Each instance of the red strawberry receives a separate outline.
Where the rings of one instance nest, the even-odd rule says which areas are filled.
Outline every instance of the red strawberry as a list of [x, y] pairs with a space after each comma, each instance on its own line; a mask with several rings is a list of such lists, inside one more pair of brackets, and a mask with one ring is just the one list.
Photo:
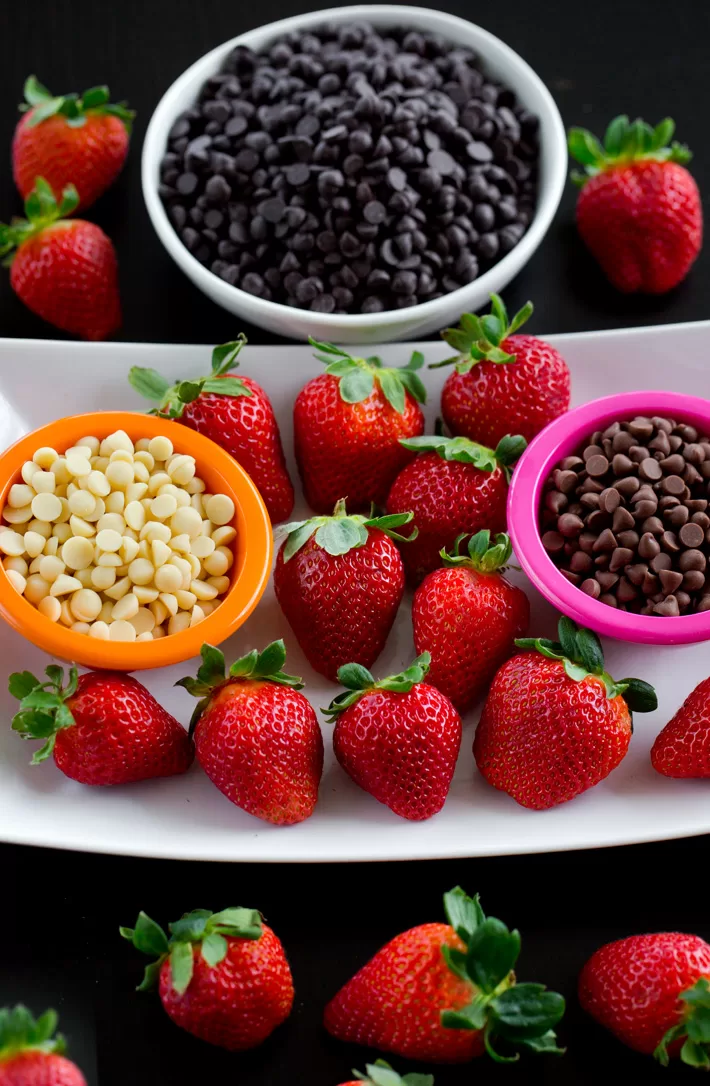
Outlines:
[[71, 94], [55, 97], [31, 75], [26, 81], [24, 90], [26, 105], [19, 107], [25, 114], [16, 127], [12, 148], [13, 175], [23, 200], [28, 197], [38, 176], [44, 177], [58, 198], [67, 185], [74, 184], [80, 192], [82, 210], [93, 203], [114, 181], [122, 168], [127, 155], [132, 121], [135, 115], [124, 103], [109, 104], [109, 89], [105, 86], [98, 86], [84, 92], [82, 96]]
[[651, 761], [656, 771], [671, 778], [710, 778], [710, 678], [704, 680], [690, 693], [676, 713], [657, 736], [651, 751]]
[[71, 184], [65, 188], [58, 207], [51, 189], [43, 178], [37, 177], [35, 190], [28, 196], [25, 206], [26, 219], [13, 219], [9, 226], [0, 223], [0, 256], [11, 254], [10, 284], [17, 296], [31, 311], [60, 329], [89, 340], [103, 340], [120, 328], [121, 318], [116, 255], [112, 243], [99, 227], [83, 220], [64, 220], [78, 205], [77, 191]]
[[214, 914], [207, 910], [194, 910], [169, 926], [169, 940], [162, 928], [141, 912], [134, 929], [120, 928], [121, 935], [142, 952], [158, 959], [147, 967], [139, 990], [146, 990], [158, 984], [161, 1002], [168, 1015], [179, 1027], [209, 1043], [233, 1051], [244, 1051], [260, 1045], [290, 1015], [294, 997], [292, 976], [281, 942], [254, 909], [230, 908]]
[[145, 397], [159, 403], [158, 409], [151, 412], [173, 419], [211, 439], [230, 454], [248, 473], [261, 493], [272, 521], [277, 522], [289, 516], [293, 508], [294, 492], [286, 466], [278, 424], [270, 400], [260, 385], [250, 378], [234, 376], [230, 371], [236, 367], [237, 356], [247, 341], [243, 334], [238, 339], [215, 348], [212, 355], [212, 370], [211, 375], [172, 385], [154, 370], [133, 366], [129, 374], [129, 380], [134, 389]]
[[324, 1027], [339, 1040], [374, 1047], [409, 1059], [462, 1064], [483, 1053], [484, 1049], [497, 1061], [511, 1058], [498, 1055], [493, 1042], [501, 1042], [505, 1048], [558, 1053], [554, 1028], [565, 1012], [564, 998], [538, 984], [516, 984], [514, 969], [522, 944], [518, 931], [511, 931], [499, 920], [485, 917], [477, 896], [471, 900], [459, 886], [443, 897], [448, 924], [430, 923], [413, 928], [391, 939], [336, 995], [325, 1009]]
[[431, 368], [456, 363], [456, 371], [447, 378], [442, 392], [441, 405], [443, 419], [453, 434], [467, 437], [493, 447], [508, 433], [521, 434], [528, 442], [551, 421], [568, 410], [570, 401], [570, 374], [564, 359], [553, 347], [535, 336], [514, 334], [527, 320], [534, 310], [530, 301], [510, 320], [501, 298], [494, 293], [491, 297], [493, 312], [481, 318], [468, 314], [462, 315], [459, 327], [445, 330], [442, 336], [459, 354]]
[[640, 679], [624, 679], [616, 683], [604, 669], [603, 651], [596, 635], [564, 617], [559, 622], [559, 642], [530, 638], [515, 641], [524, 650], [502, 666], [493, 680], [475, 735], [473, 752], [480, 772], [492, 786], [509, 794], [524, 807], [541, 810], [566, 802], [597, 784], [619, 765], [628, 750], [632, 730], [631, 712], [651, 712], [658, 706], [654, 689]]
[[96, 785], [123, 784], [184, 773], [195, 758], [193, 744], [184, 728], [158, 703], [144, 686], [131, 676], [115, 672], [91, 671], [79, 677], [75, 667], [71, 667], [68, 685], [63, 688], [64, 672], [60, 666], [50, 665], [45, 669], [49, 680], [42, 683], [28, 671], [10, 675], [9, 692], [21, 702], [11, 726], [25, 739], [44, 739], [44, 745], [33, 755], [32, 764], [37, 764], [53, 753], [56, 765], [67, 776], [83, 784]]
[[645, 1054], [652, 1054], [666, 1067], [670, 1057], [680, 1056], [683, 1063], [710, 1070], [710, 946], [697, 936], [672, 932], [632, 936], [606, 945], [595, 952], [583, 968], [579, 981], [579, 997], [582, 1008], [630, 1048]]
[[411, 521], [411, 514], [377, 518], [346, 514], [345, 501], [337, 503], [332, 517], [319, 517], [285, 526], [287, 537], [279, 551], [274, 573], [274, 586], [278, 601], [312, 667], [332, 681], [336, 681], [339, 668], [350, 661], [371, 667], [383, 649], [401, 602], [405, 584], [404, 567], [394, 540], [408, 541], [393, 530]]
[[426, 392], [417, 372], [425, 362], [422, 355], [415, 351], [406, 367], [398, 369], [383, 368], [379, 358], [353, 358], [334, 345], [310, 340], [324, 354], [315, 356], [327, 364], [326, 373], [310, 381], [299, 393], [294, 406], [294, 435], [296, 456], [308, 504], [319, 514], [328, 515], [340, 498], [346, 498], [352, 512], [366, 513], [372, 504], [382, 505], [395, 475], [413, 458], [398, 439], [423, 434], [424, 420], [419, 404], [425, 402]]
[[22, 1004], [11, 1008], [0, 1009], [0, 1086], [86, 1086], [86, 1080], [77, 1066], [64, 1056], [66, 1047], [64, 1039], [60, 1034], [55, 1035], [57, 1016], [55, 1011], [49, 1010], [36, 1020]]
[[425, 653], [403, 672], [376, 682], [368, 670], [358, 664], [347, 664], [338, 671], [338, 679], [347, 689], [332, 701], [327, 712], [336, 723], [333, 738], [334, 752], [341, 766], [358, 785], [400, 816], [415, 821], [428, 819], [443, 807], [452, 779], [461, 742], [461, 719], [447, 697], [425, 682], [430, 654]]
[[200, 700], [191, 721], [198, 761], [217, 788], [233, 803], [249, 813], [274, 824], [288, 825], [303, 821], [312, 814], [316, 804], [324, 757], [322, 736], [316, 715], [309, 702], [298, 690], [303, 684], [299, 678], [283, 673], [286, 652], [282, 639], [271, 644], [260, 654], [255, 650], [233, 663], [226, 676], [224, 655], [210, 644], [201, 647], [202, 663], [195, 678], [184, 678], [177, 683]]
[[570, 130], [568, 142], [571, 156], [583, 165], [584, 173], [573, 174], [573, 179], [582, 186], [578, 199], [576, 217], [581, 237], [614, 287], [624, 292], [665, 293], [684, 279], [702, 247], [703, 221], [700, 195], [694, 179], [684, 167], [691, 157], [687, 147], [671, 141], [675, 123], [668, 117], [653, 128], [639, 119], [630, 124], [627, 116], [618, 116], [608, 126], [603, 147], [591, 133], [578, 127]]
[[396, 1073], [389, 1063], [379, 1058], [375, 1063], [367, 1065], [365, 1075], [354, 1070], [353, 1074], [357, 1076], [356, 1080], [341, 1084], [341, 1086], [361, 1086], [363, 1082], [368, 1086], [434, 1086], [434, 1076], [413, 1073], [402, 1076]]
[[407, 577], [415, 585], [439, 566], [441, 550], [454, 546], [457, 536], [470, 534], [486, 528], [496, 533], [505, 531], [509, 469], [525, 447], [524, 438], [516, 436], [503, 438], [494, 451], [464, 438], [451, 438], [429, 435], [402, 441], [407, 448], [421, 453], [395, 479], [386, 502], [387, 514], [413, 512], [418, 536], [402, 553]]
[[528, 628], [530, 608], [526, 594], [501, 576], [511, 555], [511, 543], [506, 533], [496, 536], [495, 546], [490, 546], [490, 531], [484, 530], [471, 537], [468, 544], [468, 556], [460, 556], [460, 545], [464, 537], [457, 538], [452, 554], [441, 551], [445, 566], [429, 574], [414, 595], [412, 613], [415, 650], [419, 653], [427, 652], [432, 656], [427, 680], [448, 697], [459, 712], [463, 713], [487, 690], [497, 669], [515, 650], [515, 639], [524, 635]]

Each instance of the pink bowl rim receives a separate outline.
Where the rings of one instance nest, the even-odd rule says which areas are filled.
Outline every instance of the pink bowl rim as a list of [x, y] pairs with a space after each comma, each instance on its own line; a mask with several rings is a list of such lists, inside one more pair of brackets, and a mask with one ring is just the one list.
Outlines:
[[521, 457], [513, 473], [507, 505], [508, 529], [516, 557], [527, 576], [544, 597], [563, 614], [605, 636], [628, 642], [663, 645], [696, 643], [710, 639], [710, 611], [688, 616], [660, 618], [621, 612], [588, 596], [565, 579], [544, 550], [538, 526], [538, 510], [545, 480], [560, 459], [577, 451], [585, 438], [617, 419], [629, 419], [636, 415], [668, 415], [710, 431], [710, 400], [685, 394], [658, 390], [646, 390], [617, 394], [590, 401], [557, 418], [535, 437]]

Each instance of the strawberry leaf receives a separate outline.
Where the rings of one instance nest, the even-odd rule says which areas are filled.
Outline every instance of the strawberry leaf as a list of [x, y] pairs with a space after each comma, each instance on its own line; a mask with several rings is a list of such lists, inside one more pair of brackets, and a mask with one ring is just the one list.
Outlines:
[[510, 932], [502, 922], [493, 918], [486, 918], [473, 932], [468, 945], [467, 956], [467, 970], [469, 975], [480, 990], [485, 993], [492, 993], [512, 970], [520, 952], [520, 934], [516, 931]]
[[371, 673], [361, 665], [354, 663], [350, 663], [340, 667], [338, 671], [338, 681], [347, 688], [354, 691], [364, 691], [374, 686], [375, 680]]
[[150, 400], [161, 402], [170, 388], [168, 381], [154, 369], [134, 366], [129, 371], [129, 382], [136, 392], [140, 395]]
[[472, 898], [459, 886], [458, 886], [444, 895], [444, 909], [447, 920], [464, 943], [468, 945], [477, 928], [485, 921], [485, 916], [480, 905], [480, 898], [478, 894]]
[[48, 1054], [62, 1054], [66, 1049], [64, 1038], [59, 1034], [55, 1035], [58, 1019], [56, 1011], [49, 1009], [36, 1019], [25, 1006], [19, 1004], [13, 1007], [0, 1008], [0, 1066], [5, 1067], [12, 1073], [12, 1068], [9, 1062], [13, 1056], [27, 1050], [32, 1050]]
[[384, 369], [378, 376], [378, 380], [386, 399], [395, 411], [400, 415], [404, 413], [405, 409], [405, 389], [403, 384], [398, 375], [391, 370]]
[[138, 915], [135, 929], [125, 928], [119, 928], [121, 936], [131, 942], [134, 947], [144, 954], [158, 956], [168, 952], [168, 939], [162, 928], [142, 911]]
[[340, 379], [339, 386], [340, 395], [344, 402], [352, 404], [364, 401], [371, 395], [374, 387], [374, 374], [366, 369], [353, 369]]
[[322, 526], [318, 528], [315, 538], [319, 546], [332, 556], [339, 556], [347, 553], [352, 549], [367, 543], [368, 534], [364, 524], [360, 523], [353, 518], [344, 517], [342, 518], [328, 518]]
[[8, 686], [11, 696], [19, 700], [23, 699], [41, 685], [40, 681], [28, 671], [10, 674]]
[[201, 952], [202, 957], [209, 966], [213, 967], [220, 963], [226, 956], [228, 949], [228, 945], [226, 940], [222, 935], [213, 932], [206, 937], [202, 943]]
[[24, 86], [24, 95], [26, 103], [30, 106], [38, 106], [44, 102], [52, 99], [51, 92], [38, 81], [35, 75], [30, 75], [27, 79]]
[[181, 996], [186, 992], [192, 978], [194, 964], [192, 947], [191, 943], [176, 942], [171, 947], [169, 957], [171, 972], [172, 989]]

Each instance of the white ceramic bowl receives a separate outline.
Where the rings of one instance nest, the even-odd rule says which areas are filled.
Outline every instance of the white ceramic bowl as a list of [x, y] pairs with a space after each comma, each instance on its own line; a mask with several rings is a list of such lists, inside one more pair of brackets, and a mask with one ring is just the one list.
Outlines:
[[[187, 69], [163, 95], [149, 123], [142, 152], [142, 186], [148, 213], [162, 243], [183, 272], [210, 298], [242, 319], [283, 336], [303, 340], [310, 336], [340, 343], [368, 343], [420, 338], [456, 322], [462, 312], [478, 310], [487, 303], [490, 293], [501, 291], [533, 255], [548, 229], [560, 201], [567, 170], [566, 136], [560, 114], [550, 93], [531, 67], [504, 42], [476, 25], [446, 13], [418, 7], [391, 5], [360, 5], [313, 12], [278, 21], [240, 35], [209, 52]], [[180, 113], [193, 105], [204, 82], [219, 70], [223, 61], [236, 45], [245, 45], [259, 51], [287, 32], [315, 27], [328, 21], [340, 23], [366, 19], [378, 28], [399, 25], [440, 34], [460, 46], [470, 47], [480, 55], [488, 72], [512, 88], [526, 108], [540, 117], [540, 166], [538, 204], [534, 218], [519, 243], [490, 270], [471, 283], [436, 300], [404, 309], [372, 314], [321, 314], [260, 299], [224, 281], [197, 261], [184, 246], [170, 222], [158, 194], [159, 169], [171, 127]]]

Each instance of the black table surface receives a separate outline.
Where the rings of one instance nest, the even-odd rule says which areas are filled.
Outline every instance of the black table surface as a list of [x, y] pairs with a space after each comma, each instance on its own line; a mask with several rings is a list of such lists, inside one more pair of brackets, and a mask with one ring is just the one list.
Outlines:
[[[570, 1009], [560, 1032], [569, 1050], [564, 1058], [527, 1059], [513, 1068], [490, 1065], [437, 1070], [437, 1086], [471, 1082], [598, 1083], [613, 1060], [621, 1073], [660, 1082], [684, 1073], [679, 1066], [666, 1071], [624, 1049], [581, 1015], [574, 996], [577, 972], [593, 949], [607, 940], [643, 930], [680, 929], [710, 937], [710, 920], [701, 895], [693, 890], [706, 868], [707, 838], [590, 852], [466, 861], [308, 867], [179, 863], [0, 847], [0, 882], [5, 936], [0, 964], [0, 1004], [22, 999], [37, 1010], [54, 1003], [91, 1086], [180, 1086], [237, 1082], [242, 1086], [337, 1086], [372, 1055], [329, 1040], [319, 1025], [327, 998], [390, 936], [416, 923], [440, 918], [440, 894], [457, 882], [482, 895], [485, 908], [523, 931], [522, 978], [542, 980], [567, 995]], [[139, 160], [145, 125], [162, 91], [199, 55], [242, 30], [312, 7], [306, 0], [261, 0], [259, 11], [225, 0], [111, 0], [98, 4], [41, 0], [23, 3], [1, 2], [0, 146], [9, 146], [24, 77], [32, 71], [56, 92], [104, 83], [139, 110], [130, 158], [120, 181], [90, 213], [115, 240], [120, 261], [124, 322], [120, 337], [128, 341], [219, 342], [235, 336], [235, 320], [198, 293], [171, 262], [152, 231], [141, 198]], [[586, 6], [563, 0], [511, 0], [501, 6], [449, 2], [443, 7], [477, 22], [505, 39], [535, 67], [555, 95], [566, 125], [583, 124], [599, 132], [617, 111], [643, 115], [652, 123], [669, 114], [677, 121], [677, 135], [696, 151], [692, 167], [705, 199], [710, 188], [710, 150], [706, 138], [706, 78], [710, 7], [695, 0], [600, 0]], [[156, 997], [133, 992], [143, 962], [118, 936], [118, 924], [131, 924], [141, 907], [163, 923], [196, 906], [218, 909], [235, 903], [260, 907], [286, 944], [298, 991], [292, 1018], [262, 1048], [244, 1056], [229, 1055], [198, 1042], [171, 1026]], [[703, 252], [686, 283], [662, 299], [628, 298], [612, 292], [580, 246], [573, 227], [574, 192], [569, 187], [546, 241], [505, 295], [513, 307], [531, 296], [538, 308], [531, 329], [550, 333], [704, 319], [710, 290], [710, 249]], [[3, 275], [0, 279], [0, 336], [51, 337], [56, 334], [15, 300]], [[21, 211], [8, 168], [0, 176], [0, 219]], [[254, 343], [274, 340], [261, 329], [245, 328]]]

